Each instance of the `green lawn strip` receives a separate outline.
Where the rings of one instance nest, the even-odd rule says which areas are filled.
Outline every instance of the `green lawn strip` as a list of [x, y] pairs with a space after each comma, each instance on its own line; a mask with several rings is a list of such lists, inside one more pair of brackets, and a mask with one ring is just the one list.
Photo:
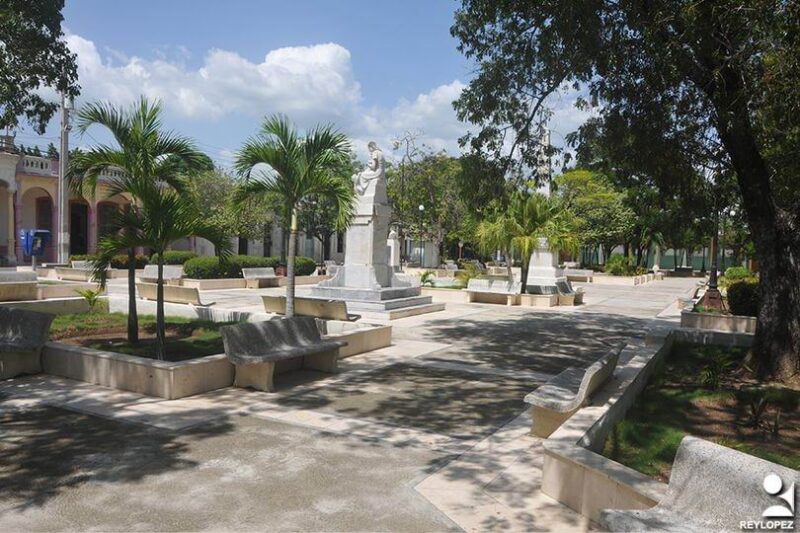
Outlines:
[[[179, 326], [179, 334], [181, 338], [168, 338], [165, 347], [166, 358], [170, 360], [181, 360], [221, 353], [224, 349], [219, 328], [228, 324], [180, 317], [168, 317], [166, 321], [169, 336], [170, 327]], [[127, 315], [120, 313], [111, 313], [100, 311], [93, 311], [88, 313], [60, 315], [55, 318], [50, 333], [52, 339], [60, 339], [118, 332], [120, 337], [124, 337], [127, 325]], [[152, 357], [154, 351], [152, 339], [143, 339], [137, 344], [131, 344], [126, 341], [111, 341], [107, 339], [99, 339], [86, 344], [92, 348], [147, 357]], [[151, 315], [139, 315], [140, 331], [153, 333], [155, 329], [155, 317]]]
[[[735, 388], [723, 386], [716, 390], [698, 384], [705, 374], [713, 373], [709, 368], [716, 368], [727, 374], [744, 356], [746, 351], [742, 349], [677, 345], [666, 362], [662, 364], [646, 389], [638, 398], [625, 419], [614, 427], [605, 444], [603, 454], [608, 457], [647, 475], [666, 480], [681, 440], [685, 435], [698, 435], [702, 437], [704, 425], [715, 421], [706, 419], [699, 405], [742, 398]], [[791, 468], [800, 468], [800, 458], [795, 455], [785, 455], [766, 450], [751, 441], [738, 440], [735, 431], [731, 430], [730, 435], [717, 439], [719, 443]], [[781, 396], [791, 395], [795, 401], [800, 397], [800, 392], [783, 390]], [[740, 404], [740, 408], [745, 409], [747, 404]], [[770, 393], [776, 392], [768, 387]]]

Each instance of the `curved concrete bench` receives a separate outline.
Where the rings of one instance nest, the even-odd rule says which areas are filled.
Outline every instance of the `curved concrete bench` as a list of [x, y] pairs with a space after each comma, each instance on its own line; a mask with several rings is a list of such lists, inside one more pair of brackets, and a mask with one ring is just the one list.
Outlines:
[[[174, 303], [189, 304], [206, 307], [215, 304], [211, 302], [204, 304], [201, 301], [199, 291], [197, 288], [163, 284], [164, 296], [164, 301]], [[157, 301], [157, 283], [136, 283], [136, 287], [139, 297], [144, 299]]]
[[336, 372], [340, 347], [348, 345], [343, 341], [322, 339], [314, 317], [294, 317], [255, 323], [245, 323], [222, 327], [221, 329], [226, 355], [235, 366], [235, 378], [234, 385], [240, 387], [249, 387], [269, 392], [274, 391], [274, 374], [298, 368], [308, 368], [325, 372]]
[[509, 281], [506, 279], [482, 279], [474, 278], [469, 280], [466, 291], [469, 295], [469, 302], [498, 303], [504, 303], [509, 306], [519, 304], [521, 289], [521, 283], [517, 281]]
[[580, 281], [591, 282], [593, 281], [594, 271], [589, 269], [565, 268], [564, 273], [568, 281]]
[[[740, 521], [794, 520], [787, 502], [777, 496], [789, 490], [792, 483], [800, 486], [800, 474], [795, 470], [698, 438], [687, 436], [681, 442], [674, 461], [668, 487], [664, 498], [654, 507], [644, 510], [602, 510], [600, 516], [600, 522], [604, 529], [611, 531], [741, 531]], [[770, 475], [777, 475], [783, 486], [776, 486], [777, 494], [769, 495], [764, 488], [764, 479]], [[763, 517], [767, 510], [774, 511], [772, 517]]]
[[548, 437], [580, 408], [587, 403], [592, 394], [603, 384], [612, 377], [618, 361], [620, 352], [625, 345], [620, 345], [610, 350], [607, 354], [585, 369], [570, 367], [551, 379], [544, 385], [527, 395], [524, 401], [532, 406], [532, 415], [533, 421], [531, 433], [542, 438]]
[[22, 374], [29, 374], [41, 372], [41, 351], [49, 336], [49, 331], [54, 315], [9, 307], [0, 307], [0, 379], [7, 379]]
[[582, 288], [574, 289], [569, 280], [555, 282], [558, 291], [559, 301], [559, 305], [569, 306], [570, 305], [578, 305], [583, 303], [583, 297], [584, 293]]
[[[183, 267], [182, 265], [163, 265], [162, 277], [165, 282], [176, 286], [184, 276]], [[142, 276], [140, 280], [146, 283], [156, 283], [158, 278], [158, 265], [146, 265]]]
[[[311, 317], [330, 320], [351, 321], [357, 321], [361, 316], [348, 313], [346, 302], [341, 300], [330, 300], [318, 298], [311, 298], [295, 297], [295, 315]], [[266, 312], [285, 315], [286, 311], [286, 296], [263, 296], [262, 299], [264, 306]]]
[[243, 277], [246, 281], [246, 288], [251, 288], [274, 287], [278, 286], [278, 278], [273, 267], [265, 267], [263, 268], [242, 268]]

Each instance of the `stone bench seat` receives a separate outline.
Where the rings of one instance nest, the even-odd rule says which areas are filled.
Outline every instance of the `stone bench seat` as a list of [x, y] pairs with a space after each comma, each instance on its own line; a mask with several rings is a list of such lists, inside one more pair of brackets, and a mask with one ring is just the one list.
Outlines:
[[55, 315], [10, 307], [0, 307], [0, 379], [7, 379], [23, 374], [32, 374], [41, 372], [41, 350], [48, 340], [50, 327]]
[[556, 281], [556, 287], [558, 291], [559, 300], [558, 304], [563, 306], [578, 305], [582, 304], [584, 295], [583, 288], [574, 289], [569, 280]]
[[482, 279], [474, 278], [469, 280], [466, 291], [468, 293], [470, 302], [494, 303], [504, 303], [510, 306], [519, 304], [521, 289], [521, 283], [517, 281], [510, 281], [506, 278], [500, 279]]
[[[330, 320], [351, 321], [356, 321], [362, 317], [359, 315], [348, 313], [346, 302], [341, 300], [331, 300], [319, 298], [305, 298], [296, 296], [294, 300], [295, 308], [295, 315], [311, 317]], [[286, 314], [286, 296], [263, 296], [262, 301], [266, 312], [282, 315]]]
[[[603, 530], [628, 532], [639, 531], [679, 531], [683, 532], [730, 531], [741, 531], [740, 521], [795, 520], [786, 502], [778, 497], [794, 483], [796, 488], [800, 483], [800, 474], [795, 470], [696, 437], [686, 436], [681, 442], [676, 455], [665, 496], [653, 508], [642, 510], [602, 510], [599, 521]], [[769, 495], [764, 487], [765, 478], [777, 475], [776, 494]], [[763, 517], [763, 513], [774, 507], [779, 514], [783, 508], [784, 517]]]
[[322, 339], [316, 320], [310, 317], [293, 317], [254, 323], [247, 323], [225, 326], [220, 329], [223, 339], [226, 355], [235, 366], [235, 376], [234, 385], [238, 387], [248, 387], [269, 392], [274, 392], [274, 375], [294, 369], [307, 368], [324, 372], [336, 372], [340, 348], [348, 344], [344, 341]]
[[566, 276], [568, 281], [580, 281], [591, 282], [593, 281], [594, 271], [589, 269], [566, 268], [564, 271], [564, 275]]
[[279, 280], [278, 276], [276, 276], [274, 268], [270, 267], [264, 267], [262, 268], [242, 268], [242, 273], [246, 283], [246, 288], [255, 288], [274, 287], [278, 286]]
[[[165, 283], [173, 285], [178, 285], [184, 276], [183, 267], [182, 265], [163, 265], [162, 276]], [[158, 277], [158, 265], [145, 265], [142, 276], [138, 279], [145, 283], [157, 283]]]
[[547, 438], [579, 409], [588, 402], [592, 394], [613, 376], [623, 344], [612, 349], [604, 356], [585, 369], [573, 367], [569, 367], [526, 396], [524, 401], [532, 406], [532, 416], [533, 420], [532, 433], [537, 436]]

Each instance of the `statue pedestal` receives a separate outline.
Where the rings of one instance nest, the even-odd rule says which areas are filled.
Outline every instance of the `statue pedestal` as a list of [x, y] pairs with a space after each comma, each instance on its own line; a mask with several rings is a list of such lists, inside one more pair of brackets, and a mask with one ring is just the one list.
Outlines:
[[558, 267], [558, 252], [550, 250], [545, 239], [539, 241], [539, 247], [532, 253], [526, 282], [527, 292], [531, 294], [558, 294], [557, 283], [566, 281], [563, 270]]

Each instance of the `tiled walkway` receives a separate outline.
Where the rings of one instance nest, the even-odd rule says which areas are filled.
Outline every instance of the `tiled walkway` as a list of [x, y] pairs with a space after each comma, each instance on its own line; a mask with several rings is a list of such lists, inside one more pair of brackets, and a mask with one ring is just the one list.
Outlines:
[[[586, 366], [617, 342], [641, 338], [656, 316], [695, 284], [693, 280], [672, 279], [636, 287], [588, 286], [585, 307], [546, 310], [451, 304], [442, 312], [393, 321], [393, 346], [343, 360], [340, 373], [334, 376], [302, 371], [280, 376], [276, 394], [230, 388], [169, 402], [45, 375], [0, 382], [0, 529], [88, 529], [381, 530], [406, 531], [463, 529], [521, 531], [586, 529], [585, 519], [540, 493], [541, 441], [528, 435], [530, 422], [521, 397], [568, 365]], [[259, 299], [247, 291], [208, 291], [209, 298], [231, 309], [255, 310]]]

